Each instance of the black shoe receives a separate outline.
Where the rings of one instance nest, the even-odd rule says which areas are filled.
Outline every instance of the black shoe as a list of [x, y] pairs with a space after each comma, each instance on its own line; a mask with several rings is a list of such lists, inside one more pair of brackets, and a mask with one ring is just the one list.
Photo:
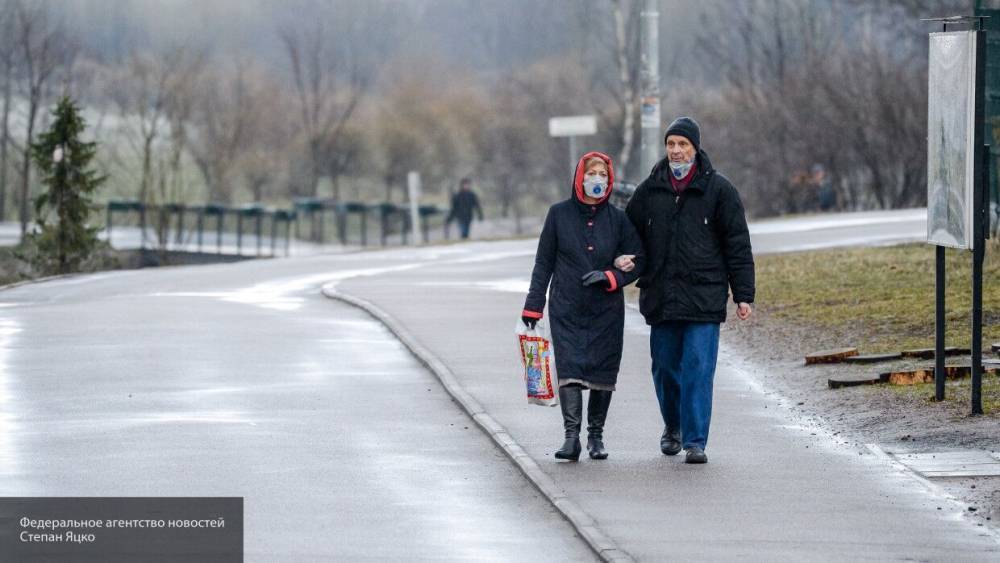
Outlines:
[[590, 390], [588, 404], [588, 437], [587, 446], [589, 457], [596, 460], [602, 460], [608, 457], [603, 441], [603, 431], [612, 395], [612, 391]]
[[660, 446], [662, 454], [670, 456], [677, 455], [684, 448], [682, 448], [680, 432], [669, 428], [665, 428], [661, 436]]
[[561, 449], [554, 454], [556, 459], [578, 461], [582, 449], [579, 438], [582, 421], [582, 390], [580, 386], [573, 385], [559, 388], [559, 398], [564, 421], [565, 441]]
[[707, 456], [702, 448], [695, 446], [687, 448], [685, 463], [694, 464], [702, 464], [707, 463], [708, 459]]
[[588, 454], [591, 459], [600, 460], [608, 459], [608, 453], [605, 448], [602, 438], [590, 436], [589, 435], [587, 443]]
[[561, 449], [555, 452], [554, 457], [558, 459], [573, 461], [578, 461], [582, 450], [580, 441], [578, 437], [566, 439]]

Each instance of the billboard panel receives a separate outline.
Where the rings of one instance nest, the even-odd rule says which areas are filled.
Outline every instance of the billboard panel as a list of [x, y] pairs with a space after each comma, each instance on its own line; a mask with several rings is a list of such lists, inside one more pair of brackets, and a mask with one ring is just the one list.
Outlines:
[[976, 45], [976, 32], [972, 31], [930, 33], [928, 119], [928, 243], [963, 249], [972, 249], [973, 242], [972, 229], [974, 186], [975, 93]]

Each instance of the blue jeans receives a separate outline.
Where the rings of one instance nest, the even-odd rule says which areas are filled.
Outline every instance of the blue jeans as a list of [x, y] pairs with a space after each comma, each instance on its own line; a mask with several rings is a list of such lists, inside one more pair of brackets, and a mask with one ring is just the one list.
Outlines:
[[719, 323], [708, 323], [673, 321], [651, 326], [650, 343], [653, 382], [662, 417], [667, 427], [681, 432], [684, 449], [695, 446], [705, 449], [707, 443], [712, 409], [713, 381], [717, 362], [720, 328]]

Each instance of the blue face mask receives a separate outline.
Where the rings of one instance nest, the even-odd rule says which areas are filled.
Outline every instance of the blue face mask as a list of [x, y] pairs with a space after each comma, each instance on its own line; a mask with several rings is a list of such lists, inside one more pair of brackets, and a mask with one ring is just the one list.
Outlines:
[[672, 174], [675, 179], [680, 180], [687, 176], [695, 161], [693, 158], [691, 161], [678, 163], [673, 162], [669, 162]]
[[597, 175], [584, 177], [583, 188], [584, 194], [595, 199], [599, 199], [605, 196], [607, 192], [607, 179]]

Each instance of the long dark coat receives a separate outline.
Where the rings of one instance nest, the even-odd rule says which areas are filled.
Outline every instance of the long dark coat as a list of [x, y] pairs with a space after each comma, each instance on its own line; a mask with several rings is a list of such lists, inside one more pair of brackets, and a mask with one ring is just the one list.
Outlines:
[[750, 237], [743, 206], [738, 193], [729, 180], [715, 170], [706, 153], [700, 150], [697, 155], [697, 170], [690, 184], [678, 195], [671, 186], [666, 158], [657, 164], [649, 177], [638, 186], [625, 211], [643, 240], [647, 260], [646, 269], [636, 285], [641, 289], [640, 310], [650, 326], [667, 321], [724, 322], [727, 314], [726, 305], [730, 287], [735, 302], [753, 303], [755, 295], [755, 270]]
[[[549, 290], [549, 316], [558, 377], [562, 381], [573, 379], [602, 386], [613, 386], [617, 380], [623, 347], [624, 303], [622, 288], [636, 280], [643, 270], [643, 244], [624, 212], [608, 204], [607, 198], [613, 189], [613, 171], [610, 158], [600, 153], [585, 154], [577, 166], [572, 197], [549, 208], [539, 242], [530, 287], [522, 314], [540, 319], [546, 304], [546, 289]], [[609, 191], [598, 205], [583, 204], [582, 181], [585, 161], [595, 156], [605, 159], [609, 170]], [[636, 268], [627, 274], [613, 267], [614, 259], [623, 254], [635, 254]], [[583, 286], [581, 279], [587, 273], [595, 270], [604, 272], [608, 279], [607, 285]]]

